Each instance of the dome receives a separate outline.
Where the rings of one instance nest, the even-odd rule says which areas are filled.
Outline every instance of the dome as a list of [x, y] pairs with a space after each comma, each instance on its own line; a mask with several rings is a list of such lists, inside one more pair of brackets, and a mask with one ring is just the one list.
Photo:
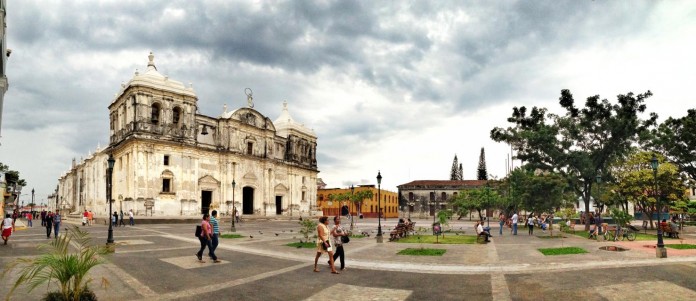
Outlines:
[[143, 73], [140, 73], [137, 69], [132, 79], [127, 84], [122, 84], [122, 88], [115, 96], [114, 100], [119, 98], [130, 86], [145, 86], [160, 90], [162, 90], [189, 96], [196, 97], [195, 93], [192, 86], [187, 87], [181, 82], [169, 79], [170, 78], [159, 73], [154, 63], [154, 56], [151, 51], [148, 57], [149, 61], [147, 66], [147, 70]]
[[287, 102], [283, 102], [283, 109], [279, 117], [273, 122], [277, 130], [278, 135], [285, 137], [287, 137], [290, 130], [298, 131], [299, 132], [310, 136], [316, 139], [316, 135], [312, 129], [306, 127], [302, 124], [298, 123], [290, 116], [287, 105]]

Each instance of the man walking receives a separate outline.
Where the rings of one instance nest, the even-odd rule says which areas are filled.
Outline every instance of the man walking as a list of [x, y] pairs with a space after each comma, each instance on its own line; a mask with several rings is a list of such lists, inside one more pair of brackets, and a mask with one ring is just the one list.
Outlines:
[[134, 215], [132, 209], [130, 209], [128, 215], [129, 213], [129, 222], [131, 226], [134, 226]]
[[45, 209], [44, 208], [41, 212], [41, 226], [42, 226], [46, 227], [45, 226], [46, 213], [47, 213]]
[[51, 233], [53, 226], [53, 215], [51, 211], [47, 211], [49, 212], [45, 215], [44, 224], [45, 228], [46, 226], [46, 232], [47, 238], [50, 238]]
[[54, 236], [55, 239], [59, 238], [58, 237], [59, 232], [62, 219], [62, 217], [59, 212], [59, 210], [56, 210], [56, 211], [53, 218]]
[[512, 217], [512, 223], [513, 231], [513, 235], [517, 235], [518, 219], [518, 215], [515, 211]]
[[121, 209], [120, 214], [120, 219], [119, 226], [125, 226], [124, 219], [124, 213]]
[[211, 215], [210, 222], [212, 229], [213, 232], [211, 236], [211, 241], [212, 239], [211, 245], [209, 248], [209, 257], [214, 260], [218, 257], [215, 255], [215, 251], [218, 245], [220, 232], [219, 231], [219, 226], [217, 218], [217, 214], [218, 214], [217, 210], [213, 210]]

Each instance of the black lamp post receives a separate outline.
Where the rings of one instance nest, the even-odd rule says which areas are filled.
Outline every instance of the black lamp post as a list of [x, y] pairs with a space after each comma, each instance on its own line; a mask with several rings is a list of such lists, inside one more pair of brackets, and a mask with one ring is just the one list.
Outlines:
[[236, 232], [235, 224], [236, 216], [235, 196], [235, 189], [236, 183], [234, 179], [233, 179], [232, 183], [233, 193], [233, 207], [231, 227], [231, 232]]
[[[352, 183], [350, 188], [351, 192], [351, 198], [350, 203], [351, 201], [351, 207], [352, 207], [354, 202], [353, 198], [354, 192], [354, 186]], [[353, 221], [353, 217], [349, 210], [350, 221], [351, 221], [350, 229], [352, 232], [353, 228], [353, 224], [354, 225]]]
[[35, 204], [35, 191], [33, 187], [32, 190], [32, 200], [31, 204], [30, 208], [31, 206], [30, 212], [31, 210], [31, 214], [33, 214], [33, 208]]
[[594, 205], [597, 207], [599, 207], [599, 205], [601, 194], [601, 188], [602, 178], [601, 174], [597, 174], [596, 177], [596, 182], [598, 185], [598, 191], [597, 198], [595, 201], [596, 204]]
[[437, 205], [436, 201], [437, 199], [436, 191], [433, 191], [433, 199], [431, 205], [433, 209], [433, 225], [435, 222], [437, 210]]
[[490, 220], [492, 216], [492, 214], [489, 214], [490, 206], [490, 186], [488, 181], [487, 180], [486, 187], [487, 206], [486, 210], [487, 220], [487, 226], [489, 230], [489, 234], [490, 232]]
[[657, 219], [656, 224], [657, 222], [657, 257], [666, 257], [666, 252], [663, 252], [665, 256], [660, 256], [662, 250], [664, 250], [663, 234], [660, 225], [660, 194], [658, 194], [657, 174], [659, 163], [657, 157], [653, 153], [651, 160], [651, 166], [653, 170], [654, 180], [654, 195], [656, 199]]
[[109, 211], [107, 215], [109, 222], [107, 245], [112, 245], [114, 242], [112, 224], [111, 220], [112, 204], [112, 181], [113, 167], [115, 163], [115, 159], [114, 159], [112, 154], [110, 154], [107, 160], [108, 165], [107, 169], [106, 190], [107, 201], [109, 204]]
[[379, 243], [383, 243], [382, 231], [381, 226], [381, 220], [380, 216], [381, 212], [381, 182], [382, 178], [381, 173], [382, 172], [378, 171], [377, 179], [378, 187], [378, 225], [377, 242]]

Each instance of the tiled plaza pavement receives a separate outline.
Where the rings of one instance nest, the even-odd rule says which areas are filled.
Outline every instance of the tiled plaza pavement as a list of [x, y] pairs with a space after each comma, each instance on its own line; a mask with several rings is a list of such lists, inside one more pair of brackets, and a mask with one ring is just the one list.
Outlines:
[[[645, 246], [655, 242], [598, 242], [574, 236], [562, 239], [542, 239], [536, 236], [528, 236], [521, 228], [518, 236], [493, 236], [493, 243], [482, 245], [436, 245], [447, 250], [443, 257], [398, 256], [395, 252], [408, 247], [434, 247], [428, 244], [410, 245], [388, 242], [376, 244], [374, 238], [377, 220], [366, 220], [359, 223], [355, 228], [372, 234], [370, 238], [353, 239], [346, 247], [348, 269], [340, 275], [332, 275], [326, 264], [327, 256], [320, 258], [320, 273], [312, 272], [314, 250], [291, 248], [283, 245], [301, 239], [297, 221], [269, 221], [247, 222], [237, 225], [237, 233], [245, 235], [238, 239], [222, 239], [217, 252], [223, 263], [198, 263], [193, 255], [198, 249], [198, 241], [193, 235], [194, 225], [149, 225], [114, 228], [117, 251], [108, 257], [109, 263], [94, 269], [90, 286], [102, 300], [324, 300], [337, 295], [343, 300], [600, 300], [648, 300], [658, 296], [673, 300], [693, 300], [696, 295], [696, 251], [682, 251], [668, 250], [670, 258], [656, 260], [654, 250]], [[41, 254], [36, 245], [47, 241], [44, 229], [36, 227], [15, 232], [8, 246], [0, 246], [0, 265], [19, 257]], [[536, 248], [578, 246], [588, 250], [587, 255], [543, 256]], [[37, 300], [47, 289], [40, 287], [29, 294], [23, 287], [16, 291], [11, 300]], [[105, 226], [87, 227], [96, 243], [105, 243], [107, 231]], [[0, 282], [0, 297], [5, 295], [17, 275], [11, 274]], [[625, 252], [606, 252], [598, 249], [606, 245], [622, 245], [632, 249]], [[696, 243], [696, 233], [684, 233], [682, 241], [670, 239], [666, 243]], [[471, 233], [471, 222], [454, 222], [452, 228]], [[391, 220], [381, 225], [387, 234], [396, 222]], [[220, 228], [225, 232], [230, 223], [223, 223]], [[108, 287], [102, 286], [102, 277], [108, 280]], [[429, 224], [426, 219], [418, 224]]]

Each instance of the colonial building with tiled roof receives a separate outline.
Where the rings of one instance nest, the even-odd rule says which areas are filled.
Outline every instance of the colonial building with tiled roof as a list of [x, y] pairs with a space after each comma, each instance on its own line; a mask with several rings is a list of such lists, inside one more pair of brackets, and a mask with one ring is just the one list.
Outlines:
[[454, 209], [451, 203], [460, 191], [485, 186], [487, 181], [483, 180], [417, 180], [404, 184], [398, 185], [399, 205], [405, 211], [420, 217], [427, 215], [433, 217], [436, 208], [443, 209]]

